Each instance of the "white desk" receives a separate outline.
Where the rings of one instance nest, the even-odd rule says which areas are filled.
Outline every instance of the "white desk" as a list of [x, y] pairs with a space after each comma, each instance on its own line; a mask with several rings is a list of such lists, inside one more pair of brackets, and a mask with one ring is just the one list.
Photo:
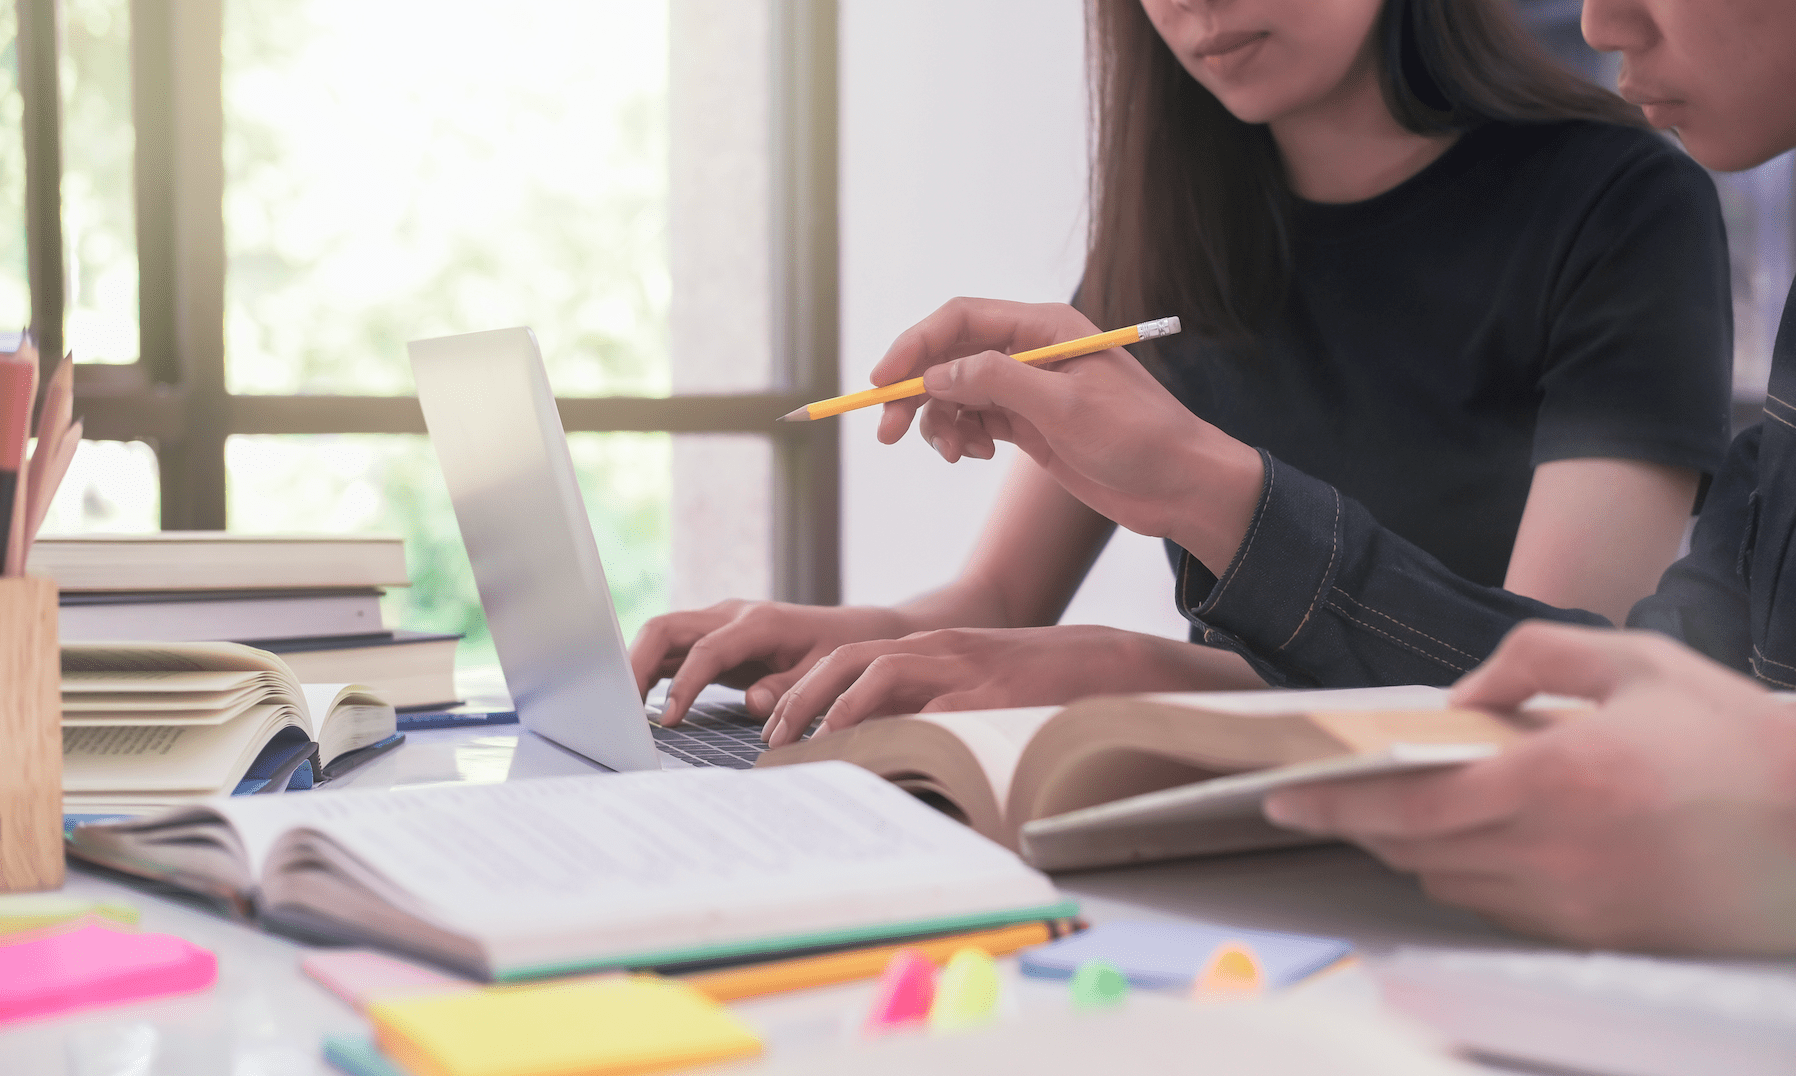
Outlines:
[[[64, 892], [129, 901], [141, 910], [143, 929], [177, 934], [218, 953], [219, 983], [197, 996], [123, 1006], [0, 1030], [0, 1076], [310, 1076], [336, 1072], [320, 1059], [319, 1040], [326, 1033], [365, 1033], [365, 1024], [346, 1006], [298, 972], [303, 946], [220, 918], [212, 912], [122, 886], [74, 866]], [[1059, 883], [1094, 918], [1193, 918], [1234, 925], [1345, 936], [1370, 956], [1402, 944], [1483, 947], [1529, 945], [1472, 917], [1428, 903], [1415, 884], [1351, 848], [1322, 847], [1061, 876]], [[339, 782], [338, 787], [402, 787], [454, 782], [481, 782], [591, 771], [589, 763], [513, 726], [411, 733], [406, 745]], [[865, 1009], [868, 987], [860, 983], [741, 1004], [738, 1009], [766, 1034], [771, 1058], [791, 1057], [841, 1038]], [[1309, 989], [1350, 1008], [1373, 1005], [1369, 980], [1360, 973], [1344, 972]], [[1012, 988], [1023, 1003], [1063, 995], [1063, 986], [1019, 979]]]

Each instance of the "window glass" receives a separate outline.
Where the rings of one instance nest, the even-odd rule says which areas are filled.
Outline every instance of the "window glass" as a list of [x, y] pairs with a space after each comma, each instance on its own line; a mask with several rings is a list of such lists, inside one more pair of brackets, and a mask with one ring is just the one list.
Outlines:
[[65, 256], [67, 345], [79, 362], [133, 363], [139, 355], [136, 238], [135, 234], [129, 0], [62, 0], [62, 58], [61, 62], [63, 174], [61, 188]]
[[653, 0], [512, 0], [500, 7], [463, 0], [226, 0], [224, 45], [228, 381], [234, 393], [410, 394], [403, 344], [407, 339], [526, 324], [542, 339], [552, 379], [561, 395], [667, 394], [666, 10]]
[[30, 313], [25, 224], [25, 167], [23, 150], [22, 105], [17, 78], [16, 7], [12, 4], [0, 4], [0, 334], [12, 333], [27, 326]]
[[160, 495], [158, 462], [152, 447], [140, 441], [128, 442], [83, 440], [79, 446], [68, 471], [59, 486], [40, 533], [46, 534], [105, 533], [141, 533], [159, 529]]
[[672, 554], [671, 602], [674, 608], [700, 608], [729, 598], [762, 599], [773, 597], [773, 539], [771, 527], [774, 455], [770, 438], [756, 433], [683, 434], [673, 439]]
[[[491, 665], [496, 659], [481, 612], [469, 565], [433, 450], [425, 437], [380, 435], [297, 436], [245, 435], [227, 441], [230, 530], [267, 533], [395, 534], [404, 536], [412, 587], [388, 593], [385, 612], [388, 626], [467, 634], [457, 659], [464, 666]], [[567, 438], [622, 627], [629, 639], [647, 618], [667, 609], [670, 434], [572, 433]]]

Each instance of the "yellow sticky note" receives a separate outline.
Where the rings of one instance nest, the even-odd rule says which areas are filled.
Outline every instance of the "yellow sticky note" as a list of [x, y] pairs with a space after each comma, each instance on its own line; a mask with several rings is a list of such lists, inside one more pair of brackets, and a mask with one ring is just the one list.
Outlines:
[[373, 1003], [368, 1009], [381, 1050], [415, 1076], [598, 1076], [655, 1072], [757, 1054], [762, 1047], [758, 1036], [722, 1006], [685, 984], [646, 977], [635, 977], [493, 988], [472, 992], [404, 998]]
[[0, 935], [40, 929], [88, 916], [96, 916], [129, 926], [136, 926], [139, 914], [134, 907], [116, 902], [107, 902], [51, 893], [47, 894], [18, 894], [0, 895]]

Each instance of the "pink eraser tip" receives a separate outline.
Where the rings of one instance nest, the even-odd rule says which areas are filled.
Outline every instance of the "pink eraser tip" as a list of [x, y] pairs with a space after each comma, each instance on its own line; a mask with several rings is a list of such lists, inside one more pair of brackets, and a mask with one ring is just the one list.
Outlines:
[[879, 979], [875, 1002], [869, 1012], [864, 1028], [871, 1033], [879, 1033], [891, 1028], [921, 1023], [927, 1018], [935, 995], [935, 967], [925, 954], [915, 949], [904, 949], [895, 953]]
[[95, 923], [70, 932], [0, 947], [0, 1021], [46, 1016], [95, 1006], [192, 992], [210, 987], [216, 981], [217, 965], [215, 955], [176, 936], [120, 930]]

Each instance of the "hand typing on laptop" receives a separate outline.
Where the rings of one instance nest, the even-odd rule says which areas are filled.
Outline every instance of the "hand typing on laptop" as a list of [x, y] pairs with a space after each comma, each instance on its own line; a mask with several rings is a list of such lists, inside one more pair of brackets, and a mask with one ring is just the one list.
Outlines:
[[896, 639], [916, 630], [898, 610], [873, 607], [815, 607], [776, 602], [729, 600], [700, 610], [680, 611], [653, 618], [644, 626], [631, 646], [630, 661], [639, 691], [645, 698], [659, 680], [671, 678], [666, 705], [659, 718], [663, 726], [677, 726], [700, 691], [713, 681], [744, 690], [747, 709], [755, 716], [766, 720], [789, 689], [819, 661], [843, 644], [872, 639]]
[[706, 609], [666, 614], [646, 624], [631, 647], [631, 662], [643, 696], [662, 678], [671, 678], [660, 723], [675, 727], [708, 682], [745, 689], [748, 712], [766, 722], [761, 736], [774, 747], [798, 740], [819, 718], [816, 735], [838, 731], [870, 718], [899, 714], [1057, 704], [1097, 693], [1190, 690], [1193, 683], [1248, 689], [1264, 686], [1242, 663], [1238, 671], [1228, 668], [1231, 656], [1156, 636], [1091, 625], [1007, 629], [953, 628], [908, 631], [901, 610], [861, 607], [814, 607], [772, 602], [727, 601]]

